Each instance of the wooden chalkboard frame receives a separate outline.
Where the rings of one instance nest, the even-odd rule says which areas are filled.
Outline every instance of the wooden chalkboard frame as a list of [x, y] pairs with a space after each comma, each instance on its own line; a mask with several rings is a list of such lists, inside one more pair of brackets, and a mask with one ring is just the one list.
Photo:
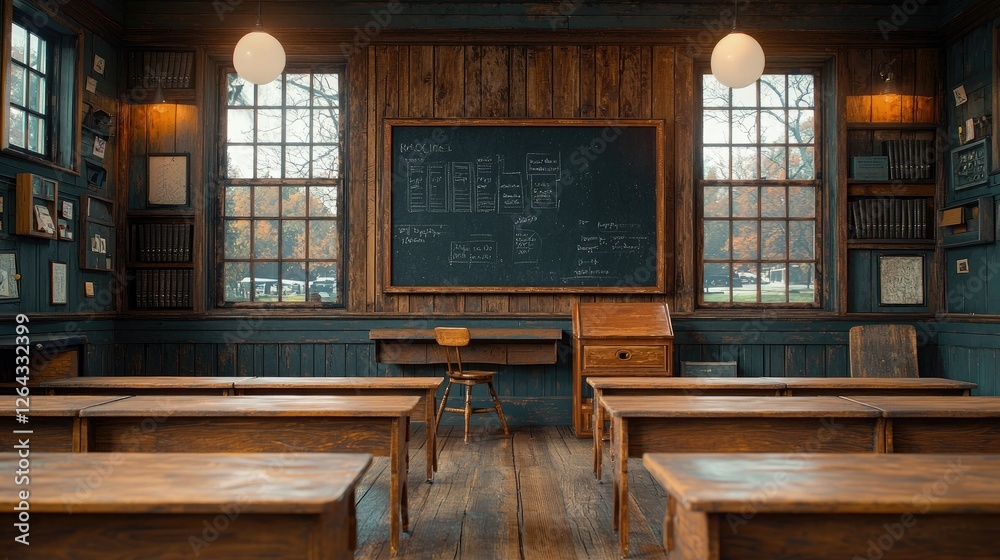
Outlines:
[[[662, 120], [652, 119], [497, 119], [475, 118], [396, 118], [384, 119], [382, 161], [383, 173], [380, 182], [381, 195], [378, 210], [378, 232], [383, 256], [381, 260], [384, 293], [620, 293], [648, 293], [661, 294], [666, 292], [665, 241], [665, 151], [664, 124]], [[584, 127], [642, 127], [655, 129], [655, 216], [656, 242], [655, 285], [639, 286], [479, 286], [450, 285], [446, 286], [424, 286], [394, 285], [392, 273], [393, 192], [393, 130], [398, 127], [446, 127], [487, 126], [559, 127], [575, 126]]]

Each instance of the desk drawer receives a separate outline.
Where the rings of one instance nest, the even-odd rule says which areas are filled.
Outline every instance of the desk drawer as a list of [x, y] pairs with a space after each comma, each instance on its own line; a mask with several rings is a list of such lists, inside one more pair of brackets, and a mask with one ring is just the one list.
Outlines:
[[610, 367], [628, 369], [653, 369], [666, 370], [668, 353], [666, 346], [635, 346], [631, 345], [611, 346], [588, 345], [583, 347], [583, 358], [582, 362], [584, 368], [605, 368]]

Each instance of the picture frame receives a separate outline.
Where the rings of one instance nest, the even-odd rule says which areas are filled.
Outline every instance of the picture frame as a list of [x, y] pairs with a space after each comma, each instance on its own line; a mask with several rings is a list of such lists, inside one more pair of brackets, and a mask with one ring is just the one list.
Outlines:
[[926, 299], [925, 274], [925, 255], [921, 254], [904, 255], [896, 254], [880, 254], [878, 258], [878, 289], [880, 306], [924, 306]]
[[0, 302], [8, 302], [20, 299], [19, 281], [20, 277], [17, 266], [17, 251], [0, 251]]
[[59, 201], [58, 205], [57, 230], [59, 240], [66, 241], [75, 241], [74, 221], [76, 213], [76, 205], [74, 201], [64, 199]]
[[67, 278], [68, 268], [67, 263], [58, 261], [50, 261], [50, 305], [64, 305], [68, 303], [68, 299], [67, 295], [68, 289], [68, 276]]
[[986, 184], [990, 173], [990, 153], [989, 138], [987, 137], [953, 149], [951, 153], [951, 182], [954, 192]]
[[[1000, 62], [1000, 26], [994, 26], [993, 33], [992, 98], [992, 137], [996, 139], [1000, 140]], [[996, 141], [992, 143], [992, 161], [990, 173], [996, 173], [1000, 172], [1000, 141]]]
[[148, 154], [147, 159], [147, 206], [154, 207], [188, 207], [190, 203], [189, 172], [189, 153], [163, 153], [161, 154]]

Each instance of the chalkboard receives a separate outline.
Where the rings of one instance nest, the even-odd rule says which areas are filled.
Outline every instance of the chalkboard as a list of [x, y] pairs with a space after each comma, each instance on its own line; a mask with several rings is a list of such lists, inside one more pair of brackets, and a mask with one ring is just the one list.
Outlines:
[[664, 291], [663, 242], [663, 122], [652, 120], [483, 120], [479, 119], [417, 120], [386, 120], [385, 160], [391, 184], [382, 233], [389, 261], [386, 266], [386, 291], [549, 291], [658, 293]]

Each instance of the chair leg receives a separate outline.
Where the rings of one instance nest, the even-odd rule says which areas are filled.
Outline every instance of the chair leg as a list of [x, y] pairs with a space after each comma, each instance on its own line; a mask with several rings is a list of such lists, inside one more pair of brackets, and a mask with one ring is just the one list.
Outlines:
[[470, 431], [470, 423], [472, 414], [471, 393], [472, 386], [467, 384], [466, 389], [464, 414], [465, 436], [465, 443], [469, 443]]
[[492, 382], [487, 382], [489, 390], [491, 396], [503, 429], [505, 435], [509, 435], [509, 433], [505, 417], [496, 393], [493, 386]]
[[436, 423], [436, 432], [439, 432], [439, 428], [441, 419], [447, 402], [450, 391], [452, 385], [450, 379], [447, 385], [437, 412]]

